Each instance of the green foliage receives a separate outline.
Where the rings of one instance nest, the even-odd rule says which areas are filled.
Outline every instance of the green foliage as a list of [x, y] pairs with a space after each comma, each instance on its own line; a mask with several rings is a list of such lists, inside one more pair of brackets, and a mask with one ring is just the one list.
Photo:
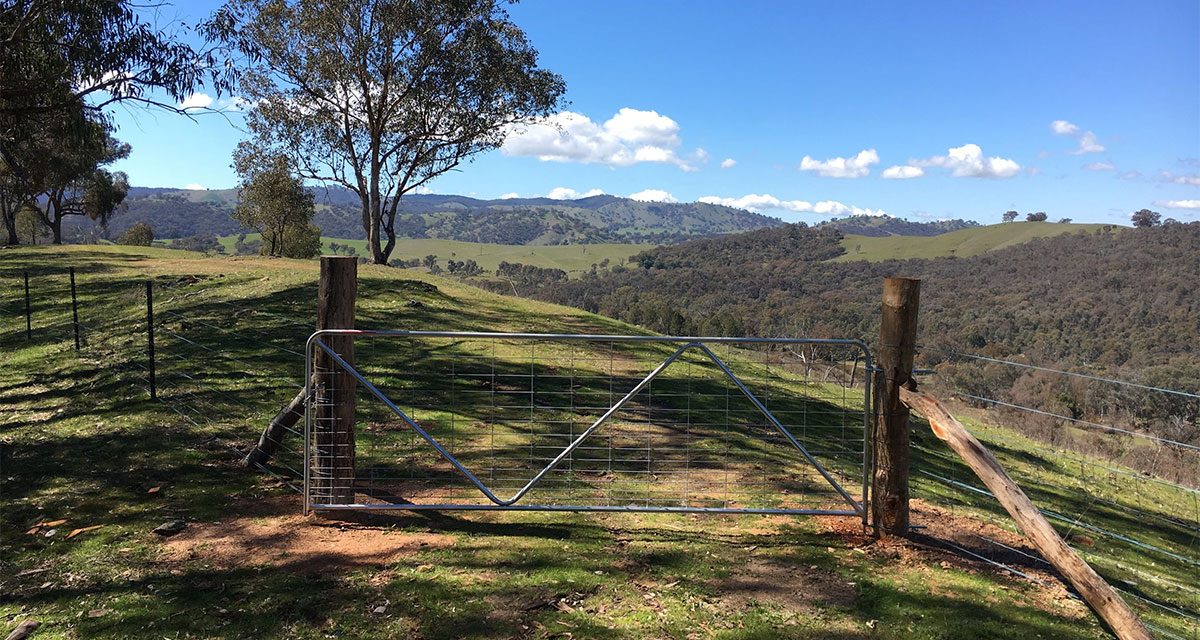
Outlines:
[[121, 234], [117, 240], [118, 244], [141, 246], [151, 246], [154, 239], [154, 235], [153, 231], [149, 225], [145, 223], [137, 223]]
[[1143, 228], [1156, 226], [1160, 223], [1161, 215], [1160, 213], [1146, 209], [1142, 209], [1131, 214], [1131, 221], [1134, 227]]
[[[638, 268], [549, 284], [521, 293], [636, 322], [664, 332], [680, 325], [674, 318], [660, 325], [655, 318], [669, 318], [661, 309], [673, 309], [683, 316], [686, 333], [694, 333], [711, 314], [724, 309], [741, 320], [748, 335], [804, 335], [814, 337], [874, 337], [881, 278], [899, 273], [922, 278], [923, 345], [1003, 355], [1024, 353], [1040, 364], [1064, 362], [1137, 370], [1179, 357], [1195, 363], [1195, 319], [1200, 312], [1200, 223], [1162, 226], [1144, 230], [1112, 230], [1038, 238], [970, 258], [867, 262], [832, 262], [825, 259], [841, 249], [836, 235], [795, 226], [683, 243], [637, 255]], [[1130, 265], [1166, 265], [1170, 268], [1134, 268]], [[1035, 225], [1058, 230], [1068, 225]]]
[[143, 9], [130, 0], [26, 0], [0, 5], [0, 42], [3, 48], [0, 57], [0, 157], [18, 179], [27, 195], [39, 192], [30, 168], [43, 152], [54, 151], [54, 145], [28, 145], [29, 138], [45, 131], [61, 131], [64, 120], [102, 122], [104, 108], [115, 103], [142, 106], [154, 105], [174, 111], [177, 103], [207, 81], [218, 93], [230, 87], [232, 69], [219, 63], [221, 57], [211, 50], [197, 50], [184, 43], [178, 33], [156, 27], [138, 14]]
[[1019, 214], [1016, 210], [1009, 210], [1004, 213], [1002, 217], [1003, 222], [1007, 223], [1015, 221]]
[[859, 215], [842, 218], [834, 218], [814, 226], [835, 228], [844, 234], [871, 237], [895, 236], [918, 237], [934, 236], [958, 230], [979, 227], [979, 223], [960, 219], [925, 222], [914, 222], [886, 215], [875, 216]]
[[1044, 212], [1035, 212], [1026, 214], [1026, 222], [1044, 222], [1048, 219], [1048, 215]]
[[224, 253], [225, 249], [216, 237], [211, 235], [197, 235], [172, 240], [168, 245], [169, 248], [204, 253]]
[[229, 0], [207, 27], [207, 32], [241, 51], [247, 61], [240, 90], [255, 107], [246, 115], [251, 141], [239, 146], [237, 164], [258, 163], [257, 154], [285, 154], [304, 178], [341, 185], [357, 194], [372, 260], [385, 265], [395, 244], [397, 208], [403, 196], [481, 152], [499, 147], [509, 125], [554, 112], [566, 88], [560, 76], [537, 67], [537, 53], [495, 0], [410, 0], [406, 2], [344, 0], [316, 3], [289, 0]]
[[321, 249], [320, 229], [311, 224], [314, 213], [314, 200], [312, 192], [304, 187], [303, 183], [293, 176], [288, 160], [281, 156], [265, 158], [265, 165], [239, 164], [239, 171], [243, 177], [240, 201], [232, 216], [240, 223], [261, 233], [261, 251], [263, 255], [278, 257], [309, 258], [318, 255]]

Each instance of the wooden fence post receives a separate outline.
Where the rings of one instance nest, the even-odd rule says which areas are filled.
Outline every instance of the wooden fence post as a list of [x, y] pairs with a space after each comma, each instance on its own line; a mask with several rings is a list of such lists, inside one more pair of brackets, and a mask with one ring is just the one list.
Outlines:
[[916, 341], [920, 280], [891, 277], [884, 280], [880, 340], [877, 353], [877, 371], [873, 387], [875, 416], [872, 448], [874, 465], [871, 498], [872, 526], [877, 537], [906, 535], [909, 528], [909, 409], [900, 399], [899, 389], [910, 382]]
[[[355, 459], [355, 378], [318, 347], [314, 356], [315, 402], [314, 428], [316, 457], [313, 467], [313, 485], [315, 501], [333, 504], [354, 503]], [[320, 277], [318, 291], [317, 329], [354, 329], [357, 284], [357, 258], [345, 256], [322, 256], [320, 260]], [[353, 338], [348, 336], [325, 336], [321, 340], [351, 366], [355, 363]]]

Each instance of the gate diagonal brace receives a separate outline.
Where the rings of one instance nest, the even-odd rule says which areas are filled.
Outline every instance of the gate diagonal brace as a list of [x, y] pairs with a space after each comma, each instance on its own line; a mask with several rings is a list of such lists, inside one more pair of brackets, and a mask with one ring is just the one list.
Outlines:
[[[864, 515], [864, 506], [852, 497], [711, 349], [701, 342], [693, 341], [682, 345], [653, 370], [577, 437], [544, 468], [540, 471], [523, 487], [508, 499], [498, 497], [436, 439], [411, 418], [384, 393], [322, 341], [318, 338], [312, 342], [327, 354], [339, 367], [346, 371], [398, 416], [497, 507], [516, 508], [516, 503], [538, 484], [546, 475], [552, 471], [602, 425], [689, 349], [697, 349], [707, 356], [760, 412], [801, 454], [839, 494], [852, 509], [854, 515]], [[354, 505], [340, 505], [347, 508]]]

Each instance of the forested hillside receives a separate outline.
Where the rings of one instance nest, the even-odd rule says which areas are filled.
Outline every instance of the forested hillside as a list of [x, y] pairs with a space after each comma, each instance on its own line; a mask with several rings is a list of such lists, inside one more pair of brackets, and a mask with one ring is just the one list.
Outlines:
[[[399, 237], [529, 245], [588, 244], [629, 242], [644, 243], [670, 243], [687, 239], [778, 226], [784, 223], [776, 218], [715, 204], [643, 202], [607, 195], [571, 200], [540, 198], [484, 200], [452, 195], [413, 194], [404, 197], [395, 226]], [[244, 230], [230, 217], [237, 203], [237, 190], [193, 190], [134, 188], [125, 201], [126, 209], [111, 219], [108, 232], [114, 238], [136, 223], [148, 223], [158, 238], [177, 238], [199, 235], [232, 235]], [[317, 211], [313, 221], [327, 238], [365, 239], [358, 199], [342, 189], [314, 189]], [[74, 221], [76, 234], [94, 228], [93, 222], [85, 219]]]
[[959, 219], [924, 222], [915, 222], [886, 215], [878, 216], [859, 215], [832, 219], [819, 224], [820, 227], [831, 227], [845, 234], [869, 237], [904, 236], [916, 236], [927, 237], [980, 226], [977, 222]]
[[1195, 339], [1200, 327], [1200, 222], [1145, 229], [1115, 229], [1040, 239], [974, 257], [843, 263], [826, 260], [843, 252], [837, 231], [794, 225], [659, 248], [635, 256], [638, 268], [546, 284], [530, 294], [641, 324], [658, 331], [679, 334], [740, 333], [752, 335], [800, 335], [824, 337], [866, 337], [875, 335], [880, 281], [890, 274], [922, 278], [922, 342], [928, 346], [1001, 355], [1024, 354], [1037, 361], [1136, 369], [1166, 362], [1200, 363]]

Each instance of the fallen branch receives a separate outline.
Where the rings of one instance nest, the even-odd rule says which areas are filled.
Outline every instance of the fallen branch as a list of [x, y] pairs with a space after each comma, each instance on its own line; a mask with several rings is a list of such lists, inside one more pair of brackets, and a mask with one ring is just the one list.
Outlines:
[[5, 640], [23, 640], [28, 637], [38, 628], [39, 624], [37, 621], [30, 619], [22, 622], [7, 635]]
[[948, 444], [970, 467], [998, 500], [1041, 554], [1065, 577], [1109, 628], [1121, 640], [1152, 640], [1152, 636], [1134, 612], [1115, 590], [1066, 544], [1019, 487], [1004, 470], [993, 454], [971, 434], [935, 398], [924, 393], [900, 388], [900, 400], [927, 419], [935, 436]]

